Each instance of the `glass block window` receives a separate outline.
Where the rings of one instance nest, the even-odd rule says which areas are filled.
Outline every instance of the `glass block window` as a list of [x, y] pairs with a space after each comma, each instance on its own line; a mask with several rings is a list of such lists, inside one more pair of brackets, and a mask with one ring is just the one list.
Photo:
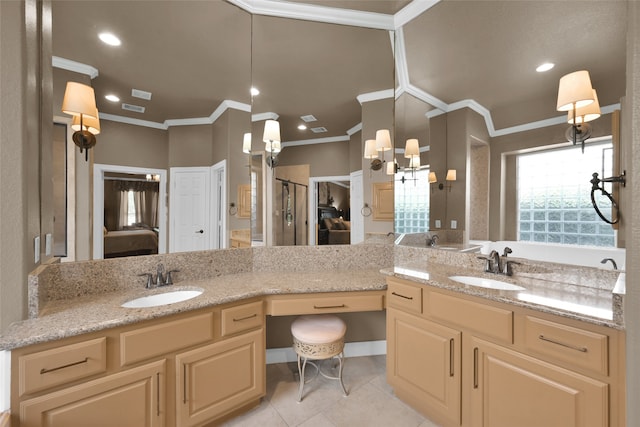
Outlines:
[[[609, 247], [615, 246], [615, 234], [612, 226], [599, 218], [591, 203], [591, 180], [593, 172], [598, 172], [600, 178], [612, 176], [612, 145], [610, 141], [587, 144], [583, 155], [579, 147], [572, 147], [518, 155], [517, 161], [518, 240], [547, 243]], [[598, 198], [598, 205], [601, 211], [610, 211], [611, 206], [607, 198]]]
[[[428, 169], [416, 170], [413, 175], [409, 172], [401, 172], [396, 175], [394, 190], [395, 205], [394, 226], [395, 233], [410, 233], [427, 232], [429, 229], [429, 197]], [[405, 181], [401, 181], [404, 175]]]

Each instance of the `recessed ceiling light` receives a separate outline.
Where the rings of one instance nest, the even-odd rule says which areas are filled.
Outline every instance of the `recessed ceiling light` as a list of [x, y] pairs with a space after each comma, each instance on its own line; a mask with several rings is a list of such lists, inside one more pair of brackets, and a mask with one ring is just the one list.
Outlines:
[[253, 87], [251, 87], [250, 92], [252, 96], [256, 96], [260, 94], [260, 92], [257, 88]]
[[302, 124], [298, 126], [298, 129], [301, 130], [306, 130], [307, 128], [308, 127], [303, 124]]
[[109, 94], [104, 97], [109, 101], [114, 102], [119, 102], [120, 100], [121, 99], [117, 96], [113, 94]]
[[112, 33], [108, 33], [104, 32], [106, 33], [100, 33], [99, 36], [100, 40], [101, 40], [105, 43], [112, 46], [120, 46], [121, 42], [119, 38], [113, 34]]
[[536, 69], [537, 72], [545, 72], [550, 70], [556, 65], [553, 63], [544, 63], [539, 66]]

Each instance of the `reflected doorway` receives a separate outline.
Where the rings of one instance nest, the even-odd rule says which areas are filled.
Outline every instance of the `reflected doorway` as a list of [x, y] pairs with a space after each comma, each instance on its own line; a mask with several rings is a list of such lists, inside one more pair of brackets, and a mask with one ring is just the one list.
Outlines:
[[309, 180], [310, 191], [309, 206], [310, 215], [309, 228], [309, 245], [342, 244], [351, 244], [351, 224], [351, 176], [342, 176], [312, 177]]

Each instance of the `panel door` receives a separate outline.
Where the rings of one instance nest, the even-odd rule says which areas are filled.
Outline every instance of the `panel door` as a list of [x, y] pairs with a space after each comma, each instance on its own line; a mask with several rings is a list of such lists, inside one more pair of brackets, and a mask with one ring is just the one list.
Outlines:
[[471, 425], [491, 427], [605, 427], [609, 425], [608, 408], [608, 385], [590, 378], [485, 341], [472, 337], [470, 341], [468, 371], [472, 374], [470, 380]]
[[25, 401], [20, 404], [20, 427], [107, 427], [120, 426], [159, 427], [164, 426], [165, 410], [165, 361], [162, 360], [85, 383]]
[[420, 411], [428, 414], [438, 421], [459, 426], [461, 415], [461, 332], [389, 307], [387, 313], [387, 381], [394, 387], [396, 394]]
[[178, 427], [199, 425], [220, 417], [231, 411], [260, 398], [265, 395], [265, 357], [264, 328], [249, 333], [181, 354], [176, 356], [176, 414]]
[[210, 168], [171, 168], [170, 215], [170, 252], [179, 252], [203, 250], [209, 249], [210, 239]]

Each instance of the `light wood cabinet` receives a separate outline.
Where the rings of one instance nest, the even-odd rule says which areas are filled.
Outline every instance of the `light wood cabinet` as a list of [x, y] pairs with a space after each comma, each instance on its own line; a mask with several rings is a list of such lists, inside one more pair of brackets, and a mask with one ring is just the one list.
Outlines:
[[176, 368], [177, 426], [181, 427], [199, 425], [206, 421], [218, 418], [250, 401], [258, 399], [265, 394], [265, 372], [264, 329], [260, 329], [227, 340], [184, 353], [176, 355]]
[[130, 426], [153, 427], [164, 426], [165, 406], [165, 361], [163, 360], [94, 380], [72, 387], [24, 401], [20, 405], [20, 418], [22, 427], [87, 427]]
[[428, 413], [436, 420], [459, 425], [461, 416], [461, 332], [392, 308], [387, 308], [387, 381], [395, 390], [397, 396], [414, 406], [424, 413]]
[[474, 426], [497, 427], [579, 427], [603, 427], [609, 425], [608, 402], [609, 391], [608, 384], [477, 338], [471, 338], [470, 343], [472, 357], [468, 369], [472, 373], [471, 396], [470, 402], [471, 410], [470, 424]]
[[387, 376], [397, 395], [423, 414], [444, 426], [523, 427], [582, 427], [625, 426], [624, 405], [624, 332], [575, 320], [435, 288], [404, 280], [389, 277], [387, 295]]

